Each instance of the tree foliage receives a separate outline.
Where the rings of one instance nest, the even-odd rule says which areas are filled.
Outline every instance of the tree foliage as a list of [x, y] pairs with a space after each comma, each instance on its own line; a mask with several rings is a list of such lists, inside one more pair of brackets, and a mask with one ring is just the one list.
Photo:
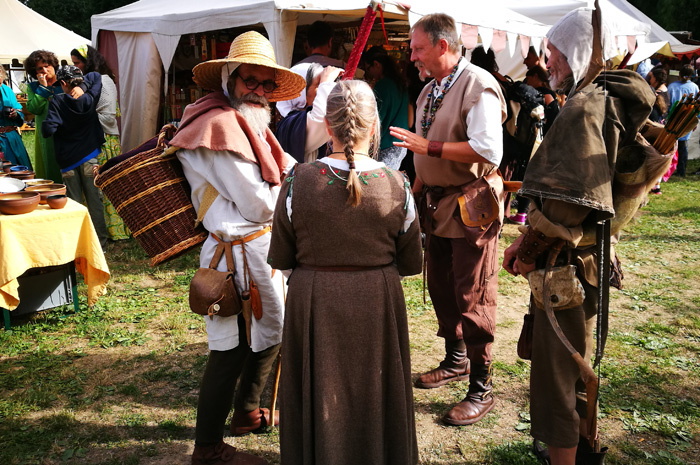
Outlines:
[[667, 31], [691, 31], [693, 40], [700, 40], [700, 2], [697, 0], [628, 0], [630, 3], [652, 19]]
[[88, 39], [91, 37], [91, 16], [95, 14], [99, 14], [134, 2], [131, 0], [21, 0], [27, 6], [38, 13], [68, 29]]

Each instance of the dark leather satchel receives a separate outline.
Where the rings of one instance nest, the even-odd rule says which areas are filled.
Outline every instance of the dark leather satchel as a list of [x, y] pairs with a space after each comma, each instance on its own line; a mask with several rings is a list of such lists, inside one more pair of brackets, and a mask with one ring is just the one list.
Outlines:
[[[235, 287], [234, 280], [234, 266], [232, 250], [232, 243], [219, 241], [209, 268], [198, 268], [190, 284], [189, 303], [192, 311], [201, 315], [208, 315], [211, 319], [215, 315], [226, 317], [237, 315], [242, 311], [241, 299]], [[228, 271], [223, 272], [216, 270], [217, 265], [225, 252]]]

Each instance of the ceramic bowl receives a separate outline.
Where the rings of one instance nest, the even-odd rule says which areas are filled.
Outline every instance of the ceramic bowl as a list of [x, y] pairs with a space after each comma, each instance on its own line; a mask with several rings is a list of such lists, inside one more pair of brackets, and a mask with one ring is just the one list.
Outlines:
[[3, 172], [8, 173], [9, 173], [11, 168], [14, 165], [10, 162], [8, 161], [4, 161], [6, 162], [3, 162], [2, 167]]
[[9, 176], [16, 179], [23, 180], [33, 179], [35, 175], [35, 171], [24, 170], [26, 171], [10, 171]]
[[50, 184], [46, 184], [35, 186], [31, 186], [26, 188], [25, 190], [31, 192], [36, 192], [40, 194], [40, 204], [46, 204], [46, 200], [49, 195], [64, 195], [66, 192], [66, 186], [63, 184], [56, 184], [52, 183]]
[[28, 180], [24, 181], [26, 186], [28, 187], [42, 185], [53, 184], [54, 182], [53, 180], [47, 179], [30, 179], [32, 180]]
[[0, 194], [0, 213], [10, 215], [28, 213], [36, 209], [39, 203], [40, 198], [39, 193], [35, 192], [19, 192], [7, 194]]
[[59, 209], [63, 208], [66, 204], [68, 200], [66, 194], [54, 194], [46, 196], [46, 202], [50, 208], [55, 209]]
[[11, 173], [12, 172], [29, 171], [29, 167], [28, 167], [24, 165], [15, 165], [10, 168]]

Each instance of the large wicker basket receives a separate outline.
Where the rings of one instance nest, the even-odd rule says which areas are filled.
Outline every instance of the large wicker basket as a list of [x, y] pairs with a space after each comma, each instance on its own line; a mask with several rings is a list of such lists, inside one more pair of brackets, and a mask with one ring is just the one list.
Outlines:
[[201, 243], [206, 239], [208, 233], [201, 225], [195, 228], [196, 213], [190, 199], [190, 187], [186, 180], [180, 163], [175, 154], [175, 150], [167, 147], [166, 140], [171, 138], [175, 130], [174, 126], [166, 125], [160, 131], [155, 148], [134, 155], [109, 168], [95, 177], [95, 185], [104, 192], [128, 227], [137, 241], [151, 258], [151, 264], [155, 266], [182, 254]]

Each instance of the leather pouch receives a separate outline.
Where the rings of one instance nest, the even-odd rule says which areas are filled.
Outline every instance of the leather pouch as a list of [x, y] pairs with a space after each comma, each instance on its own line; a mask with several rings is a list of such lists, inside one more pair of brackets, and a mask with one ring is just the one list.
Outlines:
[[[237, 315], [242, 311], [241, 300], [234, 283], [233, 257], [230, 243], [219, 242], [211, 262], [209, 268], [198, 268], [190, 284], [189, 303], [191, 310], [195, 313], [202, 315], [208, 315], [211, 319], [215, 315], [226, 317]], [[228, 271], [223, 272], [215, 269], [224, 251], [226, 256]]]
[[[568, 309], [581, 305], [585, 298], [585, 292], [583, 287], [576, 274], [576, 267], [573, 265], [567, 265], [552, 268], [552, 275], [550, 279], [550, 294], [548, 298], [554, 311]], [[543, 298], [543, 280], [545, 274], [543, 268], [529, 273], [527, 277], [531, 290], [533, 299], [535, 303], [540, 309], [544, 309]]]
[[503, 182], [499, 172], [495, 171], [488, 175], [461, 186], [462, 193], [457, 200], [459, 208], [455, 210], [454, 219], [463, 227], [465, 238], [478, 247], [484, 241], [479, 241], [494, 221], [501, 222], [503, 217]]

